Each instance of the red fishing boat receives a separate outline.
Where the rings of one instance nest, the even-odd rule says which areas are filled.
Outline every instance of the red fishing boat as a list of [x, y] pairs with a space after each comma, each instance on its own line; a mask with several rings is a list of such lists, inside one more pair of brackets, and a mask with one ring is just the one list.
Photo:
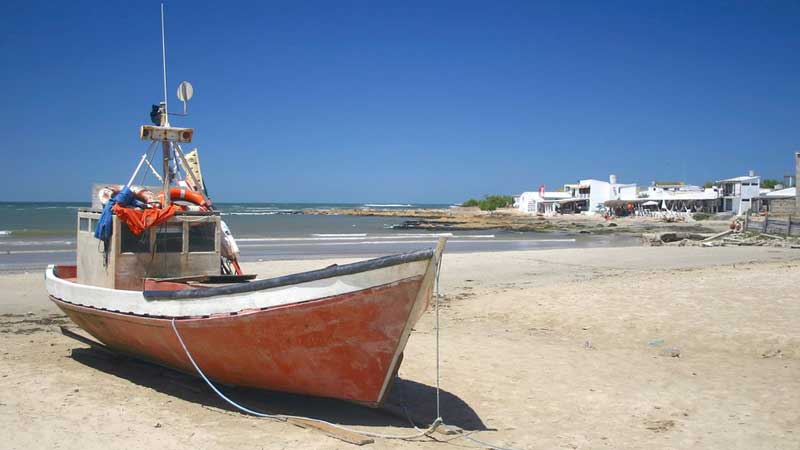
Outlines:
[[221, 383], [350, 400], [373, 406], [379, 406], [386, 396], [402, 360], [402, 353], [415, 322], [427, 308], [442, 246], [436, 249], [396, 255], [281, 277], [214, 286], [206, 281], [224, 281], [225, 277], [187, 277], [184, 271], [174, 272], [186, 281], [145, 280], [146, 290], [118, 289], [86, 284], [77, 266], [50, 266], [46, 272], [47, 288], [51, 299], [80, 327], [113, 350], [194, 374], [195, 370], [181, 346], [178, 335], [172, 327], [173, 321], [194, 361], [210, 379]]
[[[150, 142], [151, 151], [145, 152], [129, 182], [124, 185], [95, 185], [92, 207], [77, 211], [77, 264], [47, 267], [46, 286], [51, 299], [80, 327], [109, 349], [192, 374], [202, 373], [218, 383], [348, 400], [376, 407], [384, 401], [397, 373], [411, 329], [429, 305], [445, 241], [434, 248], [268, 279], [257, 279], [240, 271], [236, 242], [209, 197], [196, 151], [185, 154], [181, 145], [192, 141], [194, 129], [173, 127], [170, 123], [166, 100], [151, 111], [154, 124], [141, 126], [140, 139]], [[149, 169], [162, 183], [157, 188], [133, 185], [138, 174]], [[177, 92], [184, 104], [192, 95], [192, 86], [183, 81]]]

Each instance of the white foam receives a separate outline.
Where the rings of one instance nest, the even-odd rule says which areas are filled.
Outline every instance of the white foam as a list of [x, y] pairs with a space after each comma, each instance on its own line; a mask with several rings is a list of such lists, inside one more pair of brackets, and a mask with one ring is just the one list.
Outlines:
[[451, 233], [429, 233], [378, 235], [369, 235], [365, 233], [354, 233], [350, 234], [312, 234], [312, 237], [274, 237], [252, 238], [238, 238], [237, 242], [241, 243], [254, 242], [280, 242], [327, 241], [352, 241], [375, 240], [396, 240], [419, 239], [433, 239], [441, 237], [446, 237], [462, 239], [494, 239], [496, 235], [471, 235], [455, 236]]
[[297, 212], [294, 210], [269, 210], [271, 211], [251, 212], [231, 212], [226, 213], [224, 212], [220, 214], [223, 216], [267, 216], [272, 215], [293, 214]]
[[65, 240], [27, 240], [23, 241], [17, 240], [12, 240], [7, 242], [3, 242], [3, 246], [39, 246], [62, 245], [73, 245], [75, 241]]
[[[364, 240], [356, 242], [300, 242], [288, 244], [281, 243], [261, 244], [247, 245], [242, 247], [278, 247], [285, 246], [298, 247], [317, 246], [372, 245], [401, 244], [429, 244], [438, 242], [434, 239], [417, 239], [413, 240]], [[463, 240], [459, 238], [448, 241], [448, 245], [463, 243], [508, 243], [512, 242], [519, 243], [524, 243], [532, 245], [556, 242], [575, 242], [575, 239], [553, 239], [531, 240], [509, 239], [487, 239]]]
[[0, 255], [5, 255], [26, 254], [40, 254], [55, 253], [59, 253], [74, 252], [74, 249], [51, 249], [47, 250], [22, 250], [4, 251], [0, 250]]

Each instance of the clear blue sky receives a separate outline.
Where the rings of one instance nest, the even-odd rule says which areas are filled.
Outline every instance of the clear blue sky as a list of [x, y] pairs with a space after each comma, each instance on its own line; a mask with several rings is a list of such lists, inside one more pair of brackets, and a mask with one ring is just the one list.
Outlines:
[[[745, 174], [749, 168], [768, 178], [793, 172], [793, 152], [800, 149], [800, 5], [796, 2], [509, 2], [365, 1], [201, 3], [166, 1], [170, 108], [180, 108], [174, 92], [180, 80], [190, 80], [196, 88], [188, 119], [172, 121], [175, 126], [192, 126], [212, 197], [220, 201], [449, 202], [489, 193], [516, 193], [546, 184], [548, 189], [581, 178], [605, 178], [612, 172], [622, 181], [646, 184], [655, 179], [698, 182]], [[2, 168], [0, 200], [87, 200], [92, 181], [124, 182], [147, 146], [138, 139], [138, 125], [149, 122], [149, 108], [162, 97], [158, 1], [30, 2], [6, 2], [0, 21], [0, 119]]]

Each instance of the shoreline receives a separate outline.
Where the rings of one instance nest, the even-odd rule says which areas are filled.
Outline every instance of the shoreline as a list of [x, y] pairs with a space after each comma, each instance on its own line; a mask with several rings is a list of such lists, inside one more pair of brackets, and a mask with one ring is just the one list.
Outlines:
[[[275, 243], [247, 246], [240, 244], [241, 254], [240, 263], [255, 263], [277, 261], [360, 258], [365, 259], [417, 250], [435, 246], [440, 233], [419, 240], [397, 241], [369, 241], [365, 242], [351, 241], [320, 243]], [[468, 254], [499, 253], [530, 251], [534, 252], [560, 249], [639, 247], [643, 245], [641, 238], [633, 235], [599, 235], [567, 234], [551, 235], [544, 234], [538, 239], [532, 238], [509, 239], [493, 237], [489, 239], [467, 239], [471, 236], [449, 236], [445, 254]], [[65, 251], [58, 250], [53, 252], [41, 252], [34, 255], [47, 260], [0, 264], [0, 274], [9, 274], [42, 271], [50, 264], [74, 264], [76, 255], [74, 250]], [[0, 263], [2, 258], [9, 255], [0, 254]]]
[[580, 214], [548, 216], [525, 214], [511, 208], [506, 208], [491, 212], [482, 211], [471, 207], [457, 207], [446, 209], [416, 209], [390, 210], [369, 208], [347, 209], [306, 209], [301, 212], [306, 215], [324, 216], [391, 217], [407, 219], [398, 229], [434, 231], [477, 231], [500, 230], [525, 232], [532, 231], [537, 232], [560, 231], [599, 234], [646, 233], [658, 231], [679, 231], [711, 234], [726, 230], [731, 220], [713, 220], [677, 222], [670, 222], [653, 218], [631, 216], [627, 217], [618, 217], [608, 220], [599, 215], [584, 215]]

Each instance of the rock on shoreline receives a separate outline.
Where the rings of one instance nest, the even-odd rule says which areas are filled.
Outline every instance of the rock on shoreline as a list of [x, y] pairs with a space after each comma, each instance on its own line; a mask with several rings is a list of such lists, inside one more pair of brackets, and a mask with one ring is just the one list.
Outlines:
[[704, 221], [702, 225], [695, 223], [687, 223], [665, 222], [650, 218], [638, 217], [616, 218], [609, 222], [600, 216], [570, 215], [546, 216], [525, 214], [512, 209], [505, 209], [492, 212], [481, 211], [475, 208], [427, 209], [386, 210], [364, 208], [358, 209], [304, 210], [303, 214], [316, 215], [335, 215], [393, 217], [408, 219], [393, 228], [394, 229], [436, 231], [464, 231], [501, 230], [523, 232], [539, 232], [554, 231], [577, 232], [585, 234], [638, 234], [655, 231], [662, 232], [668, 231], [690, 233], [713, 233], [725, 229], [727, 222]]

